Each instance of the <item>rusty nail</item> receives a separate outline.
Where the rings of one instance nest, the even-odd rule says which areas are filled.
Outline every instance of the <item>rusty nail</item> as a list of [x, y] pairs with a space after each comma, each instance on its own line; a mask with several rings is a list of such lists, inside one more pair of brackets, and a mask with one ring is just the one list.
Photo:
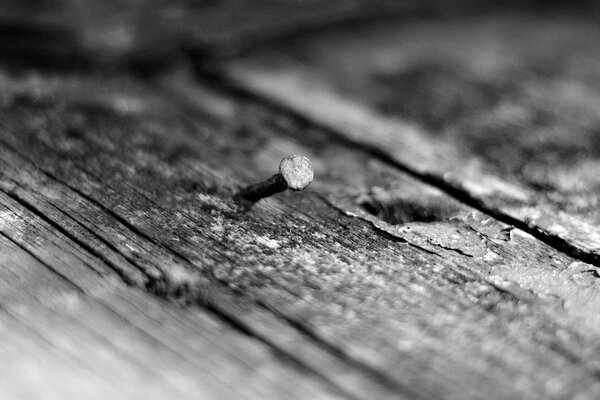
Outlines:
[[233, 198], [242, 199], [253, 203], [261, 199], [289, 189], [296, 191], [302, 190], [312, 182], [314, 174], [313, 168], [311, 163], [307, 157], [299, 155], [293, 155], [283, 158], [279, 166], [279, 172], [268, 179], [262, 182], [248, 186], [240, 190]]

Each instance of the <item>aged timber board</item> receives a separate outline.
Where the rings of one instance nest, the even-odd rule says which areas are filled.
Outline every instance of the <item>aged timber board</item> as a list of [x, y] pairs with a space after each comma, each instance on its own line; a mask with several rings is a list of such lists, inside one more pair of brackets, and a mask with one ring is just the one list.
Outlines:
[[[600, 390], [597, 344], [598, 325], [592, 314], [595, 295], [594, 267], [571, 258], [516, 230], [472, 209], [386, 165], [361, 148], [340, 145], [329, 132], [268, 107], [199, 85], [183, 72], [155, 82], [73, 75], [62, 77], [36, 75], [27, 80], [4, 73], [3, 121], [0, 131], [2, 170], [0, 187], [6, 219], [22, 212], [69, 239], [132, 285], [182, 302], [189, 309], [208, 309], [273, 347], [341, 395], [351, 398], [480, 398], [493, 393], [494, 398], [597, 396]], [[259, 202], [252, 210], [243, 210], [231, 198], [238, 186], [273, 173], [281, 154], [306, 153], [317, 167], [317, 180], [306, 194], [287, 193]], [[4, 237], [28, 247], [33, 237], [20, 235], [9, 222], [3, 224]], [[46, 246], [32, 247], [29, 251], [43, 259]], [[68, 264], [57, 262], [62, 274], [72, 275]]]
[[363, 145], [375, 156], [410, 172], [467, 202], [531, 233], [548, 243], [581, 259], [600, 265], [600, 217], [598, 205], [600, 189], [599, 100], [600, 29], [595, 20], [580, 15], [546, 14], [508, 12], [458, 18], [402, 20], [385, 23], [366, 24], [352, 29], [333, 29], [290, 39], [241, 60], [234, 60], [213, 70], [228, 83], [259, 99], [292, 111], [300, 117], [327, 128], [339, 138]]

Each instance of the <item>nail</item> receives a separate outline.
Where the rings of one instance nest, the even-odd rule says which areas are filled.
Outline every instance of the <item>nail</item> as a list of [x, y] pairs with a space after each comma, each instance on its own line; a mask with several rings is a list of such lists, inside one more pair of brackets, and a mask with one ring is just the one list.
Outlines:
[[312, 182], [314, 174], [313, 168], [311, 163], [307, 157], [299, 155], [293, 155], [283, 158], [279, 166], [279, 172], [270, 178], [262, 182], [248, 186], [240, 190], [233, 198], [242, 199], [253, 203], [261, 199], [289, 189], [296, 191], [302, 190]]

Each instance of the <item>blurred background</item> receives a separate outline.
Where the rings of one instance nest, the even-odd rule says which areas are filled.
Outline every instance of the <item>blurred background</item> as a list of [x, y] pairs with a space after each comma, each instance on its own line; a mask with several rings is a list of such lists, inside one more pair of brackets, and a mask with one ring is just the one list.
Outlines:
[[390, 0], [185, 0], [173, 1], [149, 0], [5, 0], [0, 3], [0, 53], [4, 61], [44, 67], [100, 67], [128, 65], [147, 69], [175, 62], [178, 58], [194, 56], [196, 60], [217, 57], [230, 57], [242, 54], [266, 42], [329, 26], [343, 24], [347, 26], [361, 22], [399, 18], [434, 18], [486, 13], [518, 9], [539, 14], [554, 12], [597, 16], [598, 7], [595, 1], [563, 2], [559, 1], [475, 0], [426, 0], [422, 1]]

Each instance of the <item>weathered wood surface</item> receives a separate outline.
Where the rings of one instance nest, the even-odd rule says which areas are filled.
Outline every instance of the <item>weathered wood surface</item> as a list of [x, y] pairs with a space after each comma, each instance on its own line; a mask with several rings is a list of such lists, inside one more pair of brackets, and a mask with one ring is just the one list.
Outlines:
[[[104, 6], [85, 1], [69, 11], [85, 15], [59, 27], [66, 10], [39, 1], [40, 13], [28, 13], [22, 2], [11, 8], [15, 21], [30, 20], [33, 30], [0, 32], [8, 38], [26, 38], [23, 42], [2, 41], [0, 53], [11, 61], [0, 71], [0, 358], [0, 398], [257, 398], [431, 399], [598, 398], [600, 394], [600, 295], [595, 233], [597, 229], [596, 67], [595, 25], [580, 16], [536, 17], [520, 14], [441, 19], [343, 25], [311, 35], [304, 28], [429, 6], [387, 1], [263, 2], [252, 8], [240, 0], [203, 3], [113, 2]], [[281, 193], [247, 209], [231, 199], [238, 187], [273, 175], [282, 156], [295, 153], [308, 155], [316, 169], [315, 182], [303, 193]], [[137, 62], [181, 65], [142, 80], [129, 71], [45, 72], [22, 69], [16, 65], [45, 66], [56, 57], [62, 67], [75, 59], [103, 66], [132, 56]], [[295, 34], [239, 60], [207, 64], [205, 57], [252, 49], [259, 42], [291, 32]], [[132, 34], [113, 36], [120, 26]], [[185, 68], [195, 62], [195, 75]], [[123, 9], [113, 21], [114, 7]]]
[[[2, 301], [1, 314], [2, 343], [0, 347], [3, 363], [0, 393], [3, 399], [66, 398], [164, 399], [172, 397], [196, 399], [201, 395], [211, 398], [339, 398], [320, 383], [273, 359], [272, 349], [231, 329], [228, 324], [201, 310], [179, 308], [125, 285], [113, 274], [100, 275], [89, 266], [100, 263], [86, 252], [79, 253], [71, 241], [55, 233], [54, 229], [3, 196], [2, 229], [9, 232], [0, 237], [2, 253]], [[39, 242], [32, 246], [31, 237]]]
[[[85, 305], [66, 309], [59, 299], [58, 309], [76, 324], [98, 324], [107, 347], [123, 346], [142, 368], [135, 369], [130, 359], [104, 364], [79, 352], [102, 387], [119, 384], [109, 367], [123, 363], [138, 388], [150, 374], [158, 375], [156, 395], [171, 391], [169, 377], [152, 363], [153, 359], [185, 371], [176, 389], [192, 398], [203, 391], [220, 398], [252, 397], [252, 388], [267, 391], [266, 397], [281, 397], [286, 389], [299, 397], [396, 398], [479, 398], [568, 397], [595, 398], [600, 392], [598, 353], [597, 268], [568, 257], [526, 234], [494, 220], [383, 163], [359, 147], [341, 145], [325, 131], [263, 105], [199, 85], [185, 72], [152, 82], [78, 75], [21, 77], [3, 74], [3, 116], [0, 130], [2, 173], [3, 236], [80, 287], [73, 302]], [[317, 180], [305, 194], [285, 193], [260, 202], [248, 212], [231, 200], [238, 185], [272, 175], [282, 154], [307, 153], [317, 170]], [[216, 343], [214, 328], [205, 321], [216, 316], [252, 337], [251, 348], [236, 347], [246, 366], [264, 365], [266, 380], [246, 374], [220, 347], [248, 339], [233, 331]], [[39, 303], [26, 297], [12, 308], [33, 313], [33, 317], [10, 311], [22, 325], [36, 323], [42, 335], [54, 321], [56, 311], [42, 319]], [[164, 342], [172, 359], [145, 349], [126, 346], [136, 338], [128, 324]], [[205, 367], [225, 382], [247, 377], [249, 384], [214, 383], [200, 368], [177, 365], [177, 353]], [[123, 327], [103, 322], [106, 304], [129, 322]], [[52, 341], [72, 340], [71, 325], [48, 331]], [[152, 298], [148, 291], [183, 304], [181, 309]], [[146, 304], [161, 304], [150, 318], [135, 311], [150, 307]], [[40, 354], [69, 372], [68, 360], [61, 363], [42, 349]], [[280, 362], [260, 352], [266, 346], [284, 358]], [[24, 363], [35, 362], [35, 356], [12, 355]], [[40, 374], [42, 383], [56, 378], [53, 371]], [[180, 325], [169, 326], [175, 318], [164, 313], [182, 314]], [[46, 287], [34, 278], [26, 287]], [[215, 358], [202, 364], [205, 351]], [[196, 337], [208, 328], [207, 339]], [[116, 277], [133, 285], [126, 288]]]
[[553, 246], [585, 261], [600, 265], [600, 216], [598, 212], [600, 172], [598, 138], [598, 70], [600, 59], [597, 20], [576, 14], [505, 13], [462, 18], [423, 20], [374, 24], [351, 30], [337, 29], [286, 41], [243, 60], [237, 60], [225, 66], [227, 80], [251, 95], [293, 111], [303, 118], [329, 129], [337, 136], [368, 148], [374, 156], [407, 170], [470, 204], [524, 229]]

